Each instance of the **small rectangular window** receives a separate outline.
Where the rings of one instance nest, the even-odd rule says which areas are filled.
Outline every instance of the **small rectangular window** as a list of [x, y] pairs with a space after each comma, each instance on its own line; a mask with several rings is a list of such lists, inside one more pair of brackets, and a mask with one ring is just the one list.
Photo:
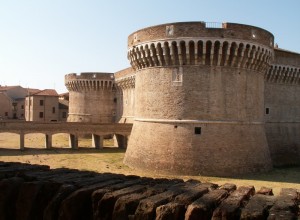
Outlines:
[[201, 134], [201, 127], [195, 127], [195, 131], [194, 129], [195, 134]]
[[44, 100], [40, 100], [40, 106], [43, 106], [44, 104]]
[[24, 109], [24, 105], [21, 105], [21, 109]]
[[62, 112], [62, 118], [66, 118], [67, 117], [67, 113], [66, 112]]
[[268, 115], [269, 113], [269, 108], [266, 108], [265, 110], [265, 114]]
[[55, 111], [55, 107], [52, 108], [52, 112], [54, 115]]
[[44, 116], [43, 112], [39, 112], [39, 117], [41, 118], [45, 117]]
[[5, 112], [5, 116], [8, 116], [8, 112]]

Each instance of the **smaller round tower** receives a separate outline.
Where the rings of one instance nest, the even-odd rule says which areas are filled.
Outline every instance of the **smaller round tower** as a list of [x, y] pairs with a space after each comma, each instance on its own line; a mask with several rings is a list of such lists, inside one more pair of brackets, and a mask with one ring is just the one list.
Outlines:
[[69, 92], [69, 111], [68, 122], [80, 122], [103, 123], [111, 123], [115, 121], [115, 109], [116, 103], [115, 94], [114, 73], [85, 72], [79, 75], [73, 73], [65, 75], [65, 84]]

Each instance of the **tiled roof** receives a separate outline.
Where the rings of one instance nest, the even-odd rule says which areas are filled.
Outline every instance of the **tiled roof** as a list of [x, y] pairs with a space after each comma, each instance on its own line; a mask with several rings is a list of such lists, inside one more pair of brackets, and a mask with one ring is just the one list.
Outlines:
[[27, 88], [27, 91], [29, 94], [30, 95], [37, 93], [42, 90], [38, 89], [30, 88]]
[[14, 88], [21, 87], [19, 86], [0, 86], [0, 91], [6, 91]]
[[46, 90], [42, 90], [36, 93], [35, 93], [31, 95], [38, 96], [58, 96], [58, 92], [57, 94], [56, 90], [52, 89], [44, 89]]

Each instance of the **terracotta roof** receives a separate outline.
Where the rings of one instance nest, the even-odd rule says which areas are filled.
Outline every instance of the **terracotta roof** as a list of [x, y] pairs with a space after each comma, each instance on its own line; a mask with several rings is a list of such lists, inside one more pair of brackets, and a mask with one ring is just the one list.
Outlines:
[[30, 88], [27, 88], [27, 91], [29, 94], [30, 95], [37, 93], [42, 90], [38, 89]]
[[56, 90], [52, 89], [44, 89], [46, 90], [42, 90], [36, 93], [35, 93], [31, 95], [38, 96], [58, 96], [58, 92], [57, 94]]
[[21, 87], [19, 86], [1, 86], [0, 84], [0, 91], [6, 91], [14, 88]]

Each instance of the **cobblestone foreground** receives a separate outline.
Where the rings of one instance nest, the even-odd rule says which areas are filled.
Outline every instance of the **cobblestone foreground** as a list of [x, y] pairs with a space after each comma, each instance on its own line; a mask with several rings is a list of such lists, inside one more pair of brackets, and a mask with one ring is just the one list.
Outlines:
[[129, 219], [146, 220], [150, 219], [163, 220], [187, 219], [186, 220], [202, 219], [299, 219], [300, 190], [283, 188], [279, 196], [273, 196], [272, 189], [265, 188], [255, 191], [254, 186], [242, 186], [237, 188], [235, 184], [226, 184], [221, 186], [211, 183], [204, 183], [194, 180], [185, 181], [178, 179], [161, 179], [143, 178], [136, 176], [127, 176], [118, 174], [104, 173], [100, 174], [88, 171], [81, 171], [63, 168], [57, 169], [51, 169], [47, 166], [0, 162], [0, 219], [31, 219], [44, 219], [48, 220], [57, 219], [71, 220], [82, 219], [99, 219], [103, 220], [113, 219], [124, 220]]

